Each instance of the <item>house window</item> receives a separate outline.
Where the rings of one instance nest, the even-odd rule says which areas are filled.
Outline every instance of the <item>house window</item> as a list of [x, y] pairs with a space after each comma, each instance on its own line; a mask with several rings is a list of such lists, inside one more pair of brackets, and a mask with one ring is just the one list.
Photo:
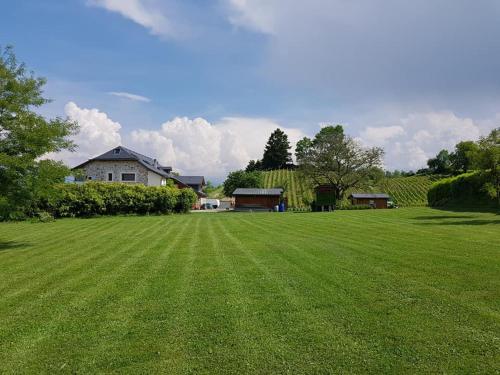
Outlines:
[[136, 181], [136, 177], [135, 173], [122, 173], [121, 176], [121, 180], [124, 182], [134, 182]]
[[111, 182], [112, 180], [113, 182], [113, 174], [112, 172], [108, 172], [107, 175], [107, 181]]

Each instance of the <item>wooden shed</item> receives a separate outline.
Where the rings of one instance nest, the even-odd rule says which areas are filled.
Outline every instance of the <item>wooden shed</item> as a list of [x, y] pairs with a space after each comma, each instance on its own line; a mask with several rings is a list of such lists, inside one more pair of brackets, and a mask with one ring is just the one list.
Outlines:
[[274, 189], [246, 188], [238, 188], [232, 193], [235, 200], [235, 210], [263, 210], [267, 211], [271, 210], [280, 203], [283, 190], [278, 188]]
[[388, 202], [390, 198], [388, 194], [380, 194], [358, 193], [354, 193], [349, 196], [352, 205], [368, 205], [374, 208], [381, 209], [388, 208]]
[[315, 195], [315, 199], [313, 203], [313, 207], [312, 207], [314, 211], [331, 211], [335, 209], [336, 201], [335, 188], [331, 185], [326, 184], [317, 185], [314, 189]]

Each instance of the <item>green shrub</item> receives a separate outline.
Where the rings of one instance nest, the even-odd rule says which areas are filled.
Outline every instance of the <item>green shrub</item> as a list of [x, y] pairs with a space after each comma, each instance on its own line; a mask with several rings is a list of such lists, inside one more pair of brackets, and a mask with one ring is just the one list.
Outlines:
[[55, 218], [49, 213], [45, 211], [38, 211], [33, 219], [35, 221], [46, 223], [44, 222], [51, 222], [55, 220]]
[[455, 177], [451, 177], [439, 180], [433, 184], [428, 192], [428, 202], [430, 206], [463, 205], [490, 205], [494, 204], [494, 197], [489, 188], [491, 184], [491, 174], [486, 172], [470, 172]]
[[35, 204], [36, 212], [44, 211], [55, 217], [86, 217], [98, 215], [135, 214], [166, 214], [176, 212], [187, 212], [196, 201], [197, 197], [194, 191], [190, 189], [180, 189], [171, 186], [155, 187], [147, 187], [143, 185], [132, 185], [113, 183], [90, 182], [83, 184], [65, 184], [57, 185], [54, 194], [49, 198], [41, 200]]

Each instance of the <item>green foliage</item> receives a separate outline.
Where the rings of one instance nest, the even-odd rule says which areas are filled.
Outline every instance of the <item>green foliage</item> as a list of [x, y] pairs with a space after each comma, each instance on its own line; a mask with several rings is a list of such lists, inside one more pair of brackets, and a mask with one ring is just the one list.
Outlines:
[[238, 188], [259, 188], [263, 186], [263, 174], [259, 171], [247, 172], [240, 170], [238, 171], [230, 172], [223, 185], [224, 195], [228, 197], [232, 196], [232, 193]]
[[476, 161], [476, 166], [484, 171], [489, 171], [491, 175], [491, 180], [489, 183], [491, 189], [495, 192], [497, 204], [500, 206], [500, 128], [495, 128], [487, 137], [483, 137], [479, 140]]
[[147, 187], [143, 185], [131, 185], [116, 183], [89, 182], [84, 184], [60, 184], [55, 187], [55, 193], [49, 197], [44, 197], [39, 200], [34, 208], [38, 212], [46, 212], [55, 217], [88, 217], [98, 215], [137, 214], [166, 214], [176, 212], [187, 212], [196, 201], [197, 197], [192, 189], [178, 189], [174, 187]]
[[452, 164], [451, 162], [450, 153], [446, 150], [442, 150], [433, 158], [429, 159], [427, 163], [429, 168], [430, 172], [434, 174], [446, 174], [451, 172], [451, 168]]
[[454, 173], [464, 173], [470, 171], [473, 167], [478, 155], [479, 147], [475, 142], [471, 141], [464, 141], [458, 143], [455, 147], [455, 151], [450, 155], [451, 165]]
[[221, 185], [215, 185], [210, 181], [208, 181], [204, 189], [203, 190], [207, 197], [212, 198], [222, 198], [223, 196], [223, 186]]
[[250, 160], [245, 170], [246, 172], [259, 171], [263, 169], [261, 160]]
[[22, 216], [39, 196], [48, 194], [53, 184], [61, 181], [61, 176], [69, 173], [62, 164], [48, 161], [39, 161], [41, 157], [48, 153], [67, 149], [72, 150], [74, 146], [69, 137], [77, 131], [77, 124], [60, 118], [47, 120], [33, 110], [49, 102], [42, 95], [45, 82], [44, 78], [36, 78], [26, 71], [25, 65], [17, 61], [12, 49], [9, 47], [0, 52], [0, 194], [1, 200], [0, 219], [14, 219]]
[[291, 155], [289, 151], [291, 146], [289, 142], [288, 137], [282, 130], [278, 128], [271, 135], [265, 148], [262, 161], [262, 169], [267, 170], [280, 169], [285, 167], [289, 163], [291, 163]]
[[428, 202], [430, 206], [445, 206], [449, 205], [470, 206], [492, 205], [495, 201], [495, 196], [490, 192], [488, 188], [492, 180], [492, 176], [491, 172], [470, 172], [458, 176], [442, 179], [434, 183], [431, 187], [428, 193]]
[[300, 172], [304, 178], [316, 185], [328, 184], [334, 189], [336, 200], [339, 201], [343, 199], [346, 192], [350, 189], [363, 187], [373, 184], [374, 177], [381, 174], [374, 173], [382, 164], [383, 149], [379, 148], [364, 148], [353, 138], [345, 134], [341, 125], [324, 127], [318, 132], [313, 140], [305, 138], [299, 143], [299, 152], [296, 154]]
[[[427, 193], [433, 182], [440, 176], [410, 176], [412, 177], [383, 178], [373, 182], [373, 185], [364, 187], [362, 192], [387, 193], [400, 207], [406, 207], [423, 206], [427, 205]], [[263, 188], [270, 188], [287, 186], [285, 193], [290, 208], [305, 208], [310, 207], [314, 196], [313, 189], [313, 184], [309, 182], [296, 171], [286, 170], [264, 171]], [[346, 199], [342, 201], [348, 203]]]

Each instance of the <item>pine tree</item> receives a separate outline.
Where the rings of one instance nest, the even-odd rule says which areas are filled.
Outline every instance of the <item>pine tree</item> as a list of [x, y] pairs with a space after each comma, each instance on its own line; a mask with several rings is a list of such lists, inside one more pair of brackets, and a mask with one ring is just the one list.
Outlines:
[[265, 170], [271, 170], [284, 168], [287, 164], [292, 162], [291, 155], [289, 151], [291, 147], [289, 142], [288, 137], [283, 131], [278, 128], [271, 135], [266, 145], [262, 161], [262, 168]]

